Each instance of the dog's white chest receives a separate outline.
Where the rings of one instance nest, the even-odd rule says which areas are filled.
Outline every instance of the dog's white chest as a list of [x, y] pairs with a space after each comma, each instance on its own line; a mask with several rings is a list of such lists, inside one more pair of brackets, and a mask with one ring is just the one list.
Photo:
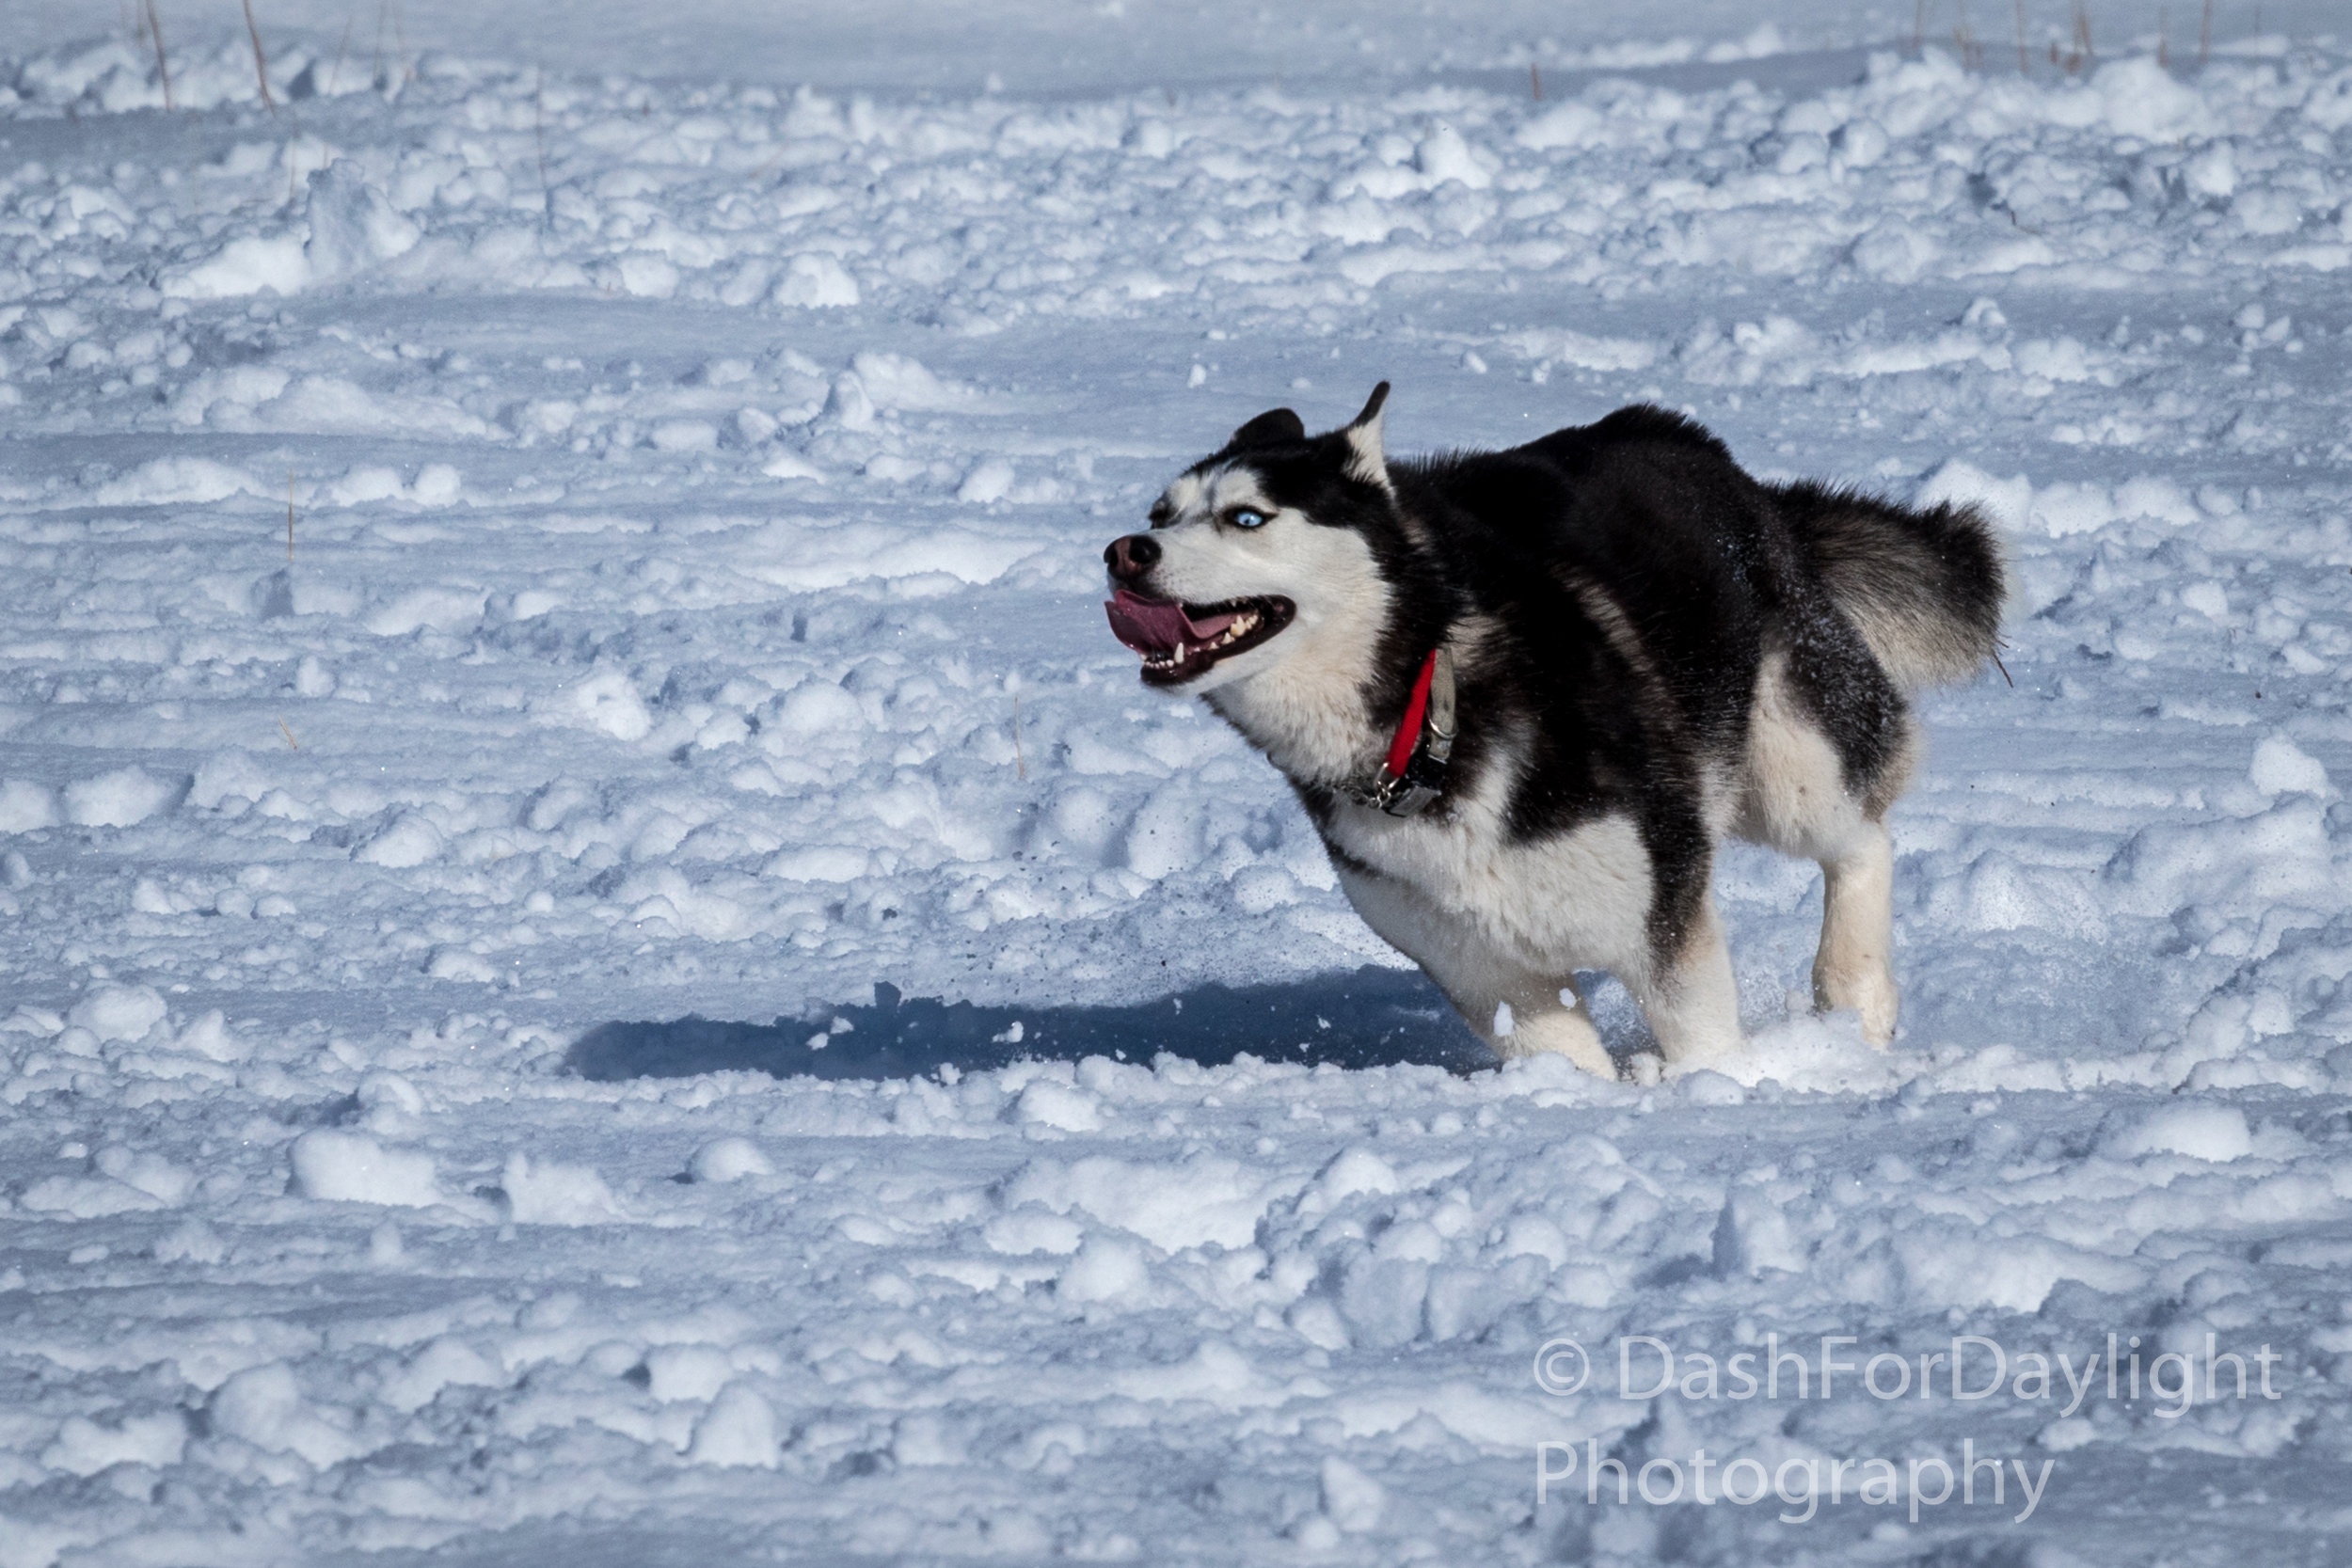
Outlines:
[[[1326, 829], [1333, 847], [1374, 872], [1419, 909], [1421, 921], [1463, 927], [1457, 934], [1506, 948], [1522, 962], [1536, 966], [1613, 967], [1644, 953], [1651, 888], [1649, 859], [1629, 818], [1613, 815], [1536, 841], [1514, 841], [1504, 830], [1498, 802], [1483, 799], [1483, 790], [1469, 800], [1406, 821], [1343, 801]], [[1349, 879], [1350, 895], [1372, 921], [1357, 890], [1361, 879]]]

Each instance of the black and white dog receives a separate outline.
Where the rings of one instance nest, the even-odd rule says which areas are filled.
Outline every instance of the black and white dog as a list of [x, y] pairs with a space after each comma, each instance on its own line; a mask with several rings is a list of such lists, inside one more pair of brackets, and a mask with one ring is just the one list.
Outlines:
[[1287, 776], [1320, 831], [1346, 894], [1371, 927], [1422, 966], [1501, 1053], [1561, 1053], [1592, 1072], [1615, 1074], [1572, 980], [1581, 969], [1614, 973], [1643, 1006], [1670, 1069], [1723, 1064], [1741, 1048], [1733, 969], [1708, 888], [1714, 845], [1733, 834], [1819, 861], [1825, 873], [1825, 915], [1812, 982], [1819, 1007], [1855, 1009], [1871, 1042], [1891, 1039], [1899, 1002], [1890, 964], [1892, 850], [1884, 817], [1916, 766], [1920, 744], [1906, 693], [1972, 677], [1995, 647], [2004, 570], [1988, 524], [1964, 507], [1915, 511], [1845, 489], [1756, 482], [1708, 432], [1671, 412], [1638, 405], [1513, 449], [1389, 463], [1382, 447], [1383, 383], [1352, 424], [1313, 437], [1289, 408], [1262, 414], [1172, 483], [1150, 512], [1151, 528], [1108, 546], [1112, 630], [1142, 657], [1145, 684], [1200, 694]]

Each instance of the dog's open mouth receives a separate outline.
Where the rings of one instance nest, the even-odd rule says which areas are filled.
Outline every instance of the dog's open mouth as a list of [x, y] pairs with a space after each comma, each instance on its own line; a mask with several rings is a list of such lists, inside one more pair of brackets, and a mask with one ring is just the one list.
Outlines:
[[1149, 598], [1121, 588], [1104, 606], [1112, 630], [1121, 642], [1142, 656], [1141, 678], [1148, 684], [1175, 685], [1196, 678], [1220, 660], [1265, 641], [1288, 626], [1296, 610], [1291, 600], [1276, 596], [1238, 598], [1206, 606]]

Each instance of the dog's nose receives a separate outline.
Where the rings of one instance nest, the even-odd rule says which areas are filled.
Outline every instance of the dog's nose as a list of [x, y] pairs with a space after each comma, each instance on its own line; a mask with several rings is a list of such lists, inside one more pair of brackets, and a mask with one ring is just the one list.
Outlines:
[[1139, 578], [1158, 562], [1161, 557], [1161, 546], [1150, 534], [1131, 534], [1116, 540], [1105, 549], [1104, 557], [1111, 578], [1124, 581]]

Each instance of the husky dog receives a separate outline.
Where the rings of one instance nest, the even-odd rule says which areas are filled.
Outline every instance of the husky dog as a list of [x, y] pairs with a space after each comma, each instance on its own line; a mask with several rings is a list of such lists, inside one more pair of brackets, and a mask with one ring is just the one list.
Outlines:
[[1992, 530], [1968, 508], [1908, 509], [1847, 489], [1757, 483], [1708, 431], [1665, 409], [1636, 405], [1516, 448], [1390, 463], [1382, 446], [1383, 382], [1351, 424], [1313, 437], [1289, 408], [1261, 414], [1167, 487], [1141, 531], [1108, 546], [1111, 629], [1140, 656], [1145, 685], [1199, 694], [1287, 776], [1322, 836], [1346, 895], [1374, 930], [1417, 962], [1501, 1054], [1557, 1052], [1594, 1073], [1616, 1074], [1577, 990], [1577, 971], [1613, 972], [1642, 1005], [1669, 1069], [1724, 1064], [1741, 1049], [1737, 990], [1709, 884], [1714, 845], [1732, 834], [1819, 861], [1825, 874], [1824, 922], [1812, 978], [1818, 1007], [1854, 1010], [1872, 1043], [1891, 1040], [1899, 1005], [1890, 960], [1893, 858], [1885, 814], [1910, 779], [1921, 749], [1908, 694], [1973, 676], [1995, 646], [2005, 575]]

